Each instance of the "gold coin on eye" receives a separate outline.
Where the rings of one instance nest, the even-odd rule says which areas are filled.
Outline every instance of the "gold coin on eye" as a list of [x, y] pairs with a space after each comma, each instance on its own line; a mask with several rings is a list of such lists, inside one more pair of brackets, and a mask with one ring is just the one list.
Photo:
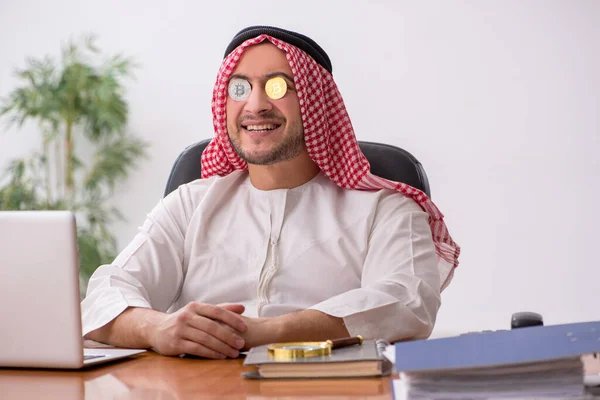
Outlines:
[[265, 89], [267, 94], [271, 99], [276, 100], [282, 98], [286, 94], [287, 90], [287, 83], [283, 78], [279, 77], [275, 77], [270, 79], [266, 82]]

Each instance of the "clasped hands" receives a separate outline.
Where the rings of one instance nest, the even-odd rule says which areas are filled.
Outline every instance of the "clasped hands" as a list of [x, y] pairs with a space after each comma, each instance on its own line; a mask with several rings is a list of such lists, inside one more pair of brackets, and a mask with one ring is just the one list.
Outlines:
[[269, 318], [249, 318], [241, 315], [245, 309], [242, 304], [227, 304], [215, 305], [192, 302], [172, 314], [164, 314], [160, 321], [149, 328], [149, 341], [153, 348], [161, 354], [168, 356], [187, 354], [215, 359], [235, 358], [239, 356], [240, 351], [247, 350], [251, 347], [270, 342], [268, 336], [272, 330], [267, 326]]

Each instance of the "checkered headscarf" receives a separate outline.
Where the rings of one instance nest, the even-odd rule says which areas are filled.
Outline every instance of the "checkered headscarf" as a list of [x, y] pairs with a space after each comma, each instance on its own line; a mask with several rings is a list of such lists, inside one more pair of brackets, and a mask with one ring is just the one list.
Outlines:
[[224, 176], [235, 170], [246, 170], [247, 165], [234, 150], [228, 137], [226, 118], [226, 106], [229, 78], [233, 72], [244, 50], [248, 47], [268, 40], [285, 52], [294, 77], [294, 82], [301, 110], [305, 141], [309, 156], [329, 178], [339, 186], [348, 189], [367, 190], [392, 189], [411, 197], [429, 214], [429, 221], [438, 257], [438, 265], [443, 289], [449, 284], [453, 274], [454, 268], [458, 266], [459, 246], [452, 240], [443, 220], [443, 215], [425, 193], [404, 183], [389, 181], [370, 173], [370, 163], [361, 151], [343, 101], [331, 74], [304, 51], [272, 36], [263, 34], [245, 41], [229, 54], [221, 65], [213, 92], [212, 107], [215, 136], [202, 153], [202, 179], [215, 175]]

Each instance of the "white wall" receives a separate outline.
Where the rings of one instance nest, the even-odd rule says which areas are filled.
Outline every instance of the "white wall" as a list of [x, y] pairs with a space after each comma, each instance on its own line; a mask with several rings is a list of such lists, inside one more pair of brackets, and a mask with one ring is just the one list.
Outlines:
[[[0, 4], [0, 96], [6, 95], [16, 84], [10, 73], [29, 55], [58, 54], [59, 43], [72, 35], [93, 31], [100, 36], [99, 44], [105, 51], [124, 51], [144, 64], [128, 93], [131, 107], [130, 130], [152, 141], [151, 161], [144, 163], [114, 200], [130, 221], [115, 227], [121, 246], [128, 242], [146, 214], [160, 198], [173, 160], [187, 144], [212, 135], [210, 92], [227, 42], [240, 28], [253, 24], [274, 24], [310, 35], [327, 50], [334, 64], [334, 73], [360, 139], [386, 142], [407, 148], [424, 163], [431, 182], [434, 200], [443, 211], [454, 238], [462, 247], [461, 264], [451, 285], [445, 292], [436, 330], [507, 329], [512, 311], [531, 310], [543, 313], [547, 324], [600, 319], [598, 247], [600, 214], [599, 165], [597, 155], [600, 149], [600, 1], [355, 1], [228, 1], [218, 2], [172, 1], [4, 0]], [[38, 145], [35, 126], [27, 126], [18, 135], [14, 130], [0, 136], [0, 165]]]

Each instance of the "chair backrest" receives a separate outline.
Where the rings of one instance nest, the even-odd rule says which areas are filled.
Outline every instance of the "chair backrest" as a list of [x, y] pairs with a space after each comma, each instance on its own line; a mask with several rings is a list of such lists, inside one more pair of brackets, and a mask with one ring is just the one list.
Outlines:
[[[424, 169], [420, 162], [410, 153], [398, 147], [391, 145], [371, 142], [359, 141], [360, 148], [371, 164], [371, 172], [376, 175], [392, 181], [402, 182], [421, 190], [431, 197], [428, 179]], [[211, 139], [206, 139], [189, 146], [179, 155], [173, 166], [163, 196], [167, 195], [181, 185], [192, 181], [201, 177], [201, 154]]]

